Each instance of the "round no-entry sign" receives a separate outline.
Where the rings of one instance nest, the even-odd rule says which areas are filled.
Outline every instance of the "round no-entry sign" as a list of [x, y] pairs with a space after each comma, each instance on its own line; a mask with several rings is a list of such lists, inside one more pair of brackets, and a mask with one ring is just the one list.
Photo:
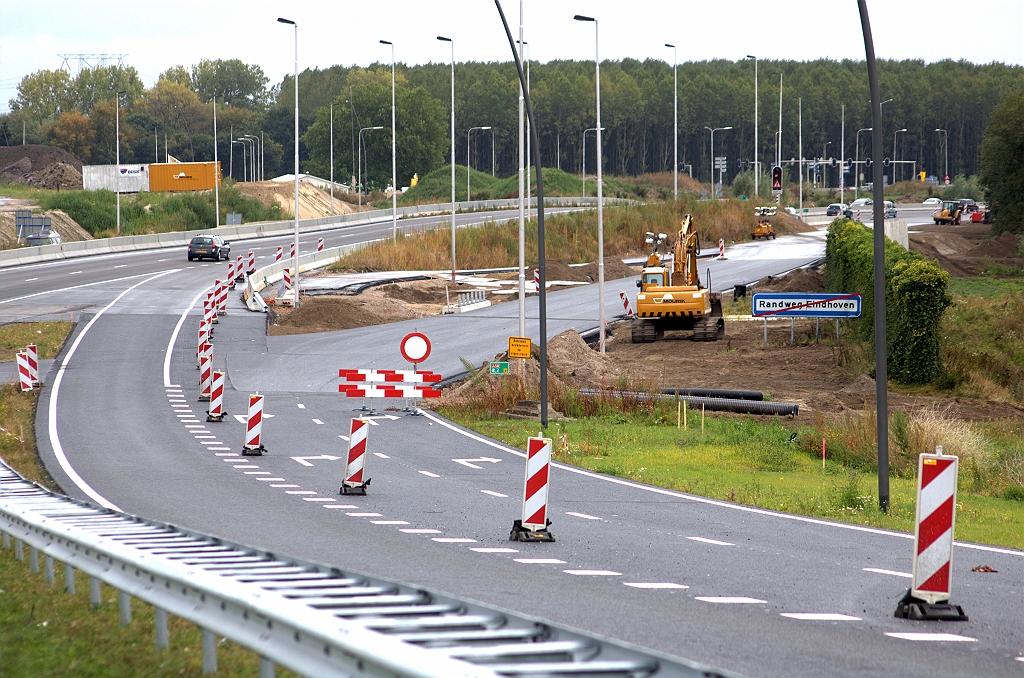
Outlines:
[[405, 336], [401, 341], [400, 350], [403, 357], [408, 361], [414, 363], [419, 363], [424, 361], [430, 355], [431, 349], [431, 344], [428, 338], [423, 334], [416, 331]]

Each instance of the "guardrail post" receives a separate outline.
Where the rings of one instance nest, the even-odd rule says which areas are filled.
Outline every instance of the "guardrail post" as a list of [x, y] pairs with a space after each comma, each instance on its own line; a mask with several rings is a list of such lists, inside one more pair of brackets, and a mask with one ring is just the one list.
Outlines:
[[14, 543], [15, 559], [18, 560], [24, 560], [23, 546], [22, 542], [16, 538]]
[[275, 665], [273, 661], [264, 657], [260, 657], [260, 669], [259, 678], [275, 678]]
[[67, 563], [64, 564], [65, 586], [65, 592], [70, 595], [74, 595], [76, 591], [75, 584], [75, 571], [74, 567]]
[[48, 555], [45, 555], [44, 560], [44, 570], [46, 583], [50, 585], [54, 584], [55, 579], [54, 574], [54, 561], [52, 557]]
[[98, 578], [90, 576], [90, 605], [92, 609], [98, 608], [101, 604], [101, 583]]
[[123, 591], [119, 591], [118, 594], [120, 620], [121, 626], [126, 626], [130, 625], [132, 619], [131, 598], [129, 594]]
[[202, 628], [202, 674], [212, 674], [217, 672], [216, 635], [211, 631]]
[[6, 549], [10, 548], [10, 535], [4, 531], [2, 534], [2, 548]]
[[39, 552], [35, 547], [31, 546], [29, 548], [29, 558], [30, 572], [35, 573], [39, 573], [39, 557], [38, 559]]
[[165, 649], [169, 648], [168, 615], [166, 611], [160, 608], [155, 608], [155, 627], [156, 645], [158, 649]]

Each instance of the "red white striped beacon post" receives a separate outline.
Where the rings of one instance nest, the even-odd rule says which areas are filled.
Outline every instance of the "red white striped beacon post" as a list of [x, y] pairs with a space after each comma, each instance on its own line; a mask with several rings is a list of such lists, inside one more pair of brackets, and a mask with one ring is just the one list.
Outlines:
[[633, 317], [634, 314], [626, 292], [620, 290], [620, 298], [623, 304], [625, 318]]
[[367, 436], [369, 426], [367, 419], [351, 419], [351, 424], [348, 455], [343, 483], [340, 489], [340, 494], [345, 495], [353, 494], [366, 495], [366, 489], [370, 482], [370, 478], [365, 478], [365, 468]]
[[243, 282], [244, 278], [244, 272], [245, 266], [242, 255], [238, 255], [236, 260], [235, 275], [234, 282]]
[[19, 375], [20, 384], [22, 392], [32, 391], [34, 387], [32, 380], [27, 356], [25, 352], [18, 352], [16, 355], [17, 366]]
[[225, 281], [217, 280], [215, 282], [215, 295], [217, 311], [219, 315], [227, 315], [227, 305], [228, 287]]
[[235, 289], [235, 264], [233, 261], [229, 261], [228, 268], [228, 272], [226, 280], [227, 285], [229, 289]]
[[37, 345], [33, 344], [29, 344], [25, 351], [28, 363], [31, 379], [34, 387], [39, 387], [42, 385], [39, 374], [39, 366]]
[[212, 370], [212, 357], [208, 354], [201, 357], [200, 362], [200, 393], [198, 401], [202, 402], [206, 402], [210, 401], [211, 397], [213, 373]]
[[210, 402], [211, 404], [207, 419], [208, 422], [218, 422], [223, 421], [226, 412], [224, 408], [224, 393], [225, 371], [214, 371], [213, 373], [211, 397]]
[[264, 403], [264, 396], [257, 393], [249, 395], [248, 417], [247, 415], [245, 441], [243, 447], [242, 456], [262, 456], [266, 449], [261, 442], [261, 437]]
[[324, 248], [324, 242], [323, 238], [318, 238], [317, 248], [316, 252], [322, 252]]
[[296, 246], [294, 242], [293, 241], [290, 245], [289, 259], [290, 258], [294, 258], [295, 256], [296, 250]]
[[968, 617], [960, 606], [950, 604], [951, 588], [951, 567], [954, 539], [958, 463], [958, 457], [942, 454], [942, 446], [938, 446], [935, 454], [923, 454], [919, 456], [916, 524], [911, 588], [898, 605], [895, 616], [910, 619], [955, 621], [967, 621]]
[[290, 268], [284, 268], [283, 273], [284, 291], [287, 292], [292, 289], [292, 276]]
[[275, 257], [275, 263], [280, 262], [282, 258], [283, 254], [283, 247], [278, 245]]
[[538, 436], [529, 438], [524, 493], [522, 519], [515, 520], [509, 537], [512, 541], [535, 542], [554, 542], [555, 540], [548, 529], [551, 523], [547, 516], [550, 461], [552, 440]]
[[256, 271], [255, 259], [255, 255], [253, 251], [247, 251], [247, 276], [253, 276]]

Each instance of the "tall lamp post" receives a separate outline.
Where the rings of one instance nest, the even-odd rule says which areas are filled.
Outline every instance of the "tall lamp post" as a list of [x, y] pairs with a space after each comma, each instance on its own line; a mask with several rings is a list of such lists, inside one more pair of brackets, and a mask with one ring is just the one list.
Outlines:
[[896, 183], [895, 176], [896, 172], [897, 148], [897, 134], [909, 131], [905, 128], [894, 131], [894, 136], [893, 155], [892, 166], [892, 183], [895, 184]]
[[378, 130], [385, 129], [381, 126], [374, 126], [372, 127], [364, 127], [359, 130], [358, 143], [358, 165], [357, 169], [358, 175], [358, 204], [361, 209], [361, 200], [363, 188], [363, 177], [362, 168], [363, 160], [362, 156], [363, 140], [363, 132], [370, 130]]
[[120, 192], [121, 179], [120, 156], [119, 110], [120, 98], [126, 91], [118, 91], [115, 98], [116, 136], [116, 157], [117, 171], [116, 198], [117, 204], [116, 231], [119, 236], [121, 232], [121, 221]]
[[778, 136], [777, 145], [777, 151], [776, 164], [781, 166], [782, 149], [781, 145], [782, 133], [782, 112], [783, 75], [781, 72], [776, 74], [780, 77], [779, 116], [779, 120], [777, 136]]
[[753, 59], [755, 68], [754, 79], [755, 100], [754, 113], [754, 147], [755, 189], [755, 196], [759, 196], [759, 180], [758, 145], [758, 72], [757, 57], [753, 55], [747, 55], [747, 59]]
[[947, 130], [946, 129], [935, 129], [936, 134], [940, 132], [943, 134], [944, 142], [944, 156], [945, 160], [944, 167], [944, 176], [943, 183], [947, 177], [948, 179], [948, 135]]
[[260, 159], [262, 156], [262, 144], [259, 136], [247, 134], [242, 136], [252, 141], [253, 145], [253, 156], [252, 161], [253, 169], [252, 176], [254, 177], [254, 181], [260, 181], [263, 179]]
[[454, 282], [456, 278], [456, 212], [455, 173], [455, 108], [454, 85], [454, 44], [452, 39], [441, 36], [437, 36], [437, 40], [450, 43], [451, 47], [451, 190], [452, 212], [451, 234], [452, 236], [452, 281]]
[[823, 189], [827, 190], [827, 169], [824, 161], [828, 158], [827, 151], [827, 146], [831, 145], [832, 141], [826, 141], [823, 146], [822, 163], [822, 185]]
[[854, 175], [855, 193], [855, 199], [858, 199], [860, 181], [859, 166], [860, 159], [859, 158], [859, 134], [864, 131], [872, 131], [874, 128], [860, 128], [856, 135], [856, 143]]
[[216, 104], [216, 95], [213, 98], [213, 121], [214, 143], [215, 180], [215, 227], [219, 227], [219, 187], [221, 175], [220, 171], [218, 153], [217, 127]]
[[334, 197], [334, 146], [333, 123], [333, 108], [334, 104], [333, 101], [330, 105], [330, 185], [330, 203], [331, 215], [335, 216]]
[[471, 132], [475, 130], [491, 130], [491, 126], [477, 126], [469, 128], [467, 132], [467, 201], [471, 201], [470, 185], [471, 181], [470, 178], [471, 171], [470, 154], [470, 142]]
[[603, 235], [603, 183], [602, 160], [602, 140], [600, 89], [599, 30], [598, 21], [594, 18], [581, 15], [575, 15], [574, 20], [585, 22], [593, 22], [595, 27], [596, 118], [597, 171], [598, 233], [598, 267], [600, 346], [600, 350], [602, 354], [606, 352], [605, 329], [604, 266]]
[[[711, 172], [712, 194], [717, 200], [717, 194], [716, 185], [714, 179], [714, 165], [715, 161], [713, 149], [713, 136], [716, 131], [732, 130], [732, 126], [717, 128], [703, 127], [711, 132], [711, 146], [710, 150], [711, 154]], [[721, 177], [721, 170], [720, 175]]]
[[[525, 175], [525, 146], [526, 142], [525, 129], [526, 120], [523, 80], [519, 79], [518, 118], [518, 226], [519, 230], [518, 255], [518, 336], [525, 337], [526, 330], [525, 325], [525, 220], [527, 206], [524, 183]], [[524, 53], [524, 30], [523, 26], [524, 18], [524, 0], [520, 0], [520, 14], [518, 44], [519, 46], [518, 61], [522, 64]], [[543, 252], [540, 252], [538, 263], [543, 259]], [[546, 339], [542, 335], [541, 342]], [[538, 292], [543, 295], [543, 290]], [[516, 45], [512, 45], [513, 51]]]
[[674, 200], [678, 200], [678, 175], [679, 171], [678, 162], [678, 92], [677, 63], [677, 49], [675, 45], [666, 43], [665, 46], [673, 49], [674, 110], [674, 159], [673, 168], [674, 190]]
[[395, 69], [394, 46], [391, 42], [384, 40], [379, 40], [380, 44], [391, 46], [392, 106], [392, 211], [393, 239], [397, 239], [397, 193], [398, 187], [397, 183], [396, 146], [396, 109], [395, 86]]
[[245, 144], [243, 139], [232, 140], [232, 149], [235, 144], [242, 146], [243, 154], [242, 164], [243, 174], [243, 184], [245, 181], [246, 172], [245, 157]]
[[583, 134], [582, 155], [582, 171], [581, 175], [582, 189], [582, 197], [586, 198], [585, 187], [585, 154], [586, 146], [585, 142], [587, 132], [596, 132], [597, 128], [593, 128], [585, 129]]
[[294, 277], [294, 307], [298, 308], [300, 304], [299, 267], [299, 141], [299, 116], [298, 55], [297, 25], [294, 21], [278, 17], [277, 22], [293, 26], [294, 32], [294, 51], [295, 55], [294, 70], [295, 103], [294, 110], [294, 215], [295, 249], [293, 279]]

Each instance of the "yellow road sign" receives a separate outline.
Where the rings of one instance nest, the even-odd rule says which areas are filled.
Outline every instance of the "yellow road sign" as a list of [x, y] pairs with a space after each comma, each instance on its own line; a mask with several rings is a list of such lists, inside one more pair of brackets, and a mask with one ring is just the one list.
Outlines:
[[514, 359], [526, 359], [531, 357], [531, 339], [527, 337], [509, 337], [508, 344], [508, 357]]

